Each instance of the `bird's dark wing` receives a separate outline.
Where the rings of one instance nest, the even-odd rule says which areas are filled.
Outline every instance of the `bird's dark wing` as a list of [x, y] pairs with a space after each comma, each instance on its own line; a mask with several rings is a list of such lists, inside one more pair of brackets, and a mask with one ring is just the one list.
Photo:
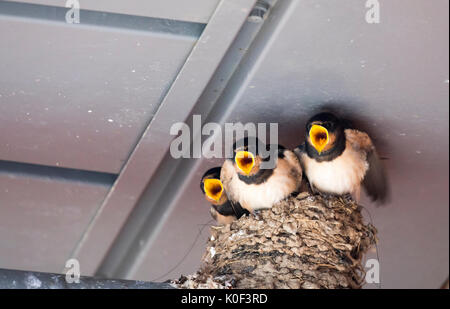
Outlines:
[[[305, 170], [304, 162], [302, 160], [302, 154], [305, 153], [306, 153], [305, 147], [305, 143], [302, 143], [302, 144], [298, 146], [293, 149], [294, 154], [296, 155], [300, 163], [302, 170], [304, 171]], [[305, 176], [304, 172], [303, 173], [303, 176]]]
[[306, 152], [305, 147], [305, 143], [302, 143], [302, 144], [294, 148], [293, 151], [299, 159], [300, 161], [300, 158], [301, 154]]
[[387, 202], [389, 191], [388, 183], [385, 171], [382, 163], [370, 138], [367, 133], [352, 129], [346, 129], [346, 135], [347, 141], [349, 141], [354, 148], [366, 152], [366, 160], [368, 164], [368, 169], [363, 180], [362, 184], [364, 187], [366, 192], [372, 200], [377, 202], [380, 204]]
[[249, 213], [246, 209], [242, 208], [240, 204], [236, 202], [236, 203], [230, 202], [232, 201], [227, 201], [227, 202], [223, 204], [218, 206], [214, 205], [212, 205], [217, 212], [224, 216], [235, 216], [239, 219], [243, 214], [248, 215]]
[[230, 216], [235, 214], [232, 206], [229, 200], [227, 202], [221, 205], [212, 205], [213, 208], [220, 214], [224, 216]]
[[387, 179], [385, 171], [380, 159], [377, 154], [374, 148], [367, 153], [367, 160], [369, 167], [363, 180], [363, 185], [366, 192], [372, 200], [378, 202], [379, 204], [383, 204], [387, 202], [389, 195], [389, 188]]

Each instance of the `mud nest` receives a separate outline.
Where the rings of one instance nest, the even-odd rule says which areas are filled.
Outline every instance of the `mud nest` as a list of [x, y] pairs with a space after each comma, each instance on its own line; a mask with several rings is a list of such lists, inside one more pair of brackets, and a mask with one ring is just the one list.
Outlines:
[[297, 196], [293, 196], [274, 205], [272, 209], [263, 211], [244, 217], [230, 224], [211, 227], [211, 233], [200, 269], [195, 275], [183, 276], [170, 282], [177, 288], [287, 288], [298, 289], [325, 288], [329, 289], [340, 288], [361, 288], [366, 274], [362, 265], [363, 255], [377, 242], [375, 226], [364, 223], [360, 207], [349, 197], [323, 196], [303, 192]]

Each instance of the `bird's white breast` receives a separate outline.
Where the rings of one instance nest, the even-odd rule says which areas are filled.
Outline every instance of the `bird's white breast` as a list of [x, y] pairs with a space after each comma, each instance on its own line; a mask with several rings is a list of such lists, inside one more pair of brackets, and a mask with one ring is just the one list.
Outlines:
[[[290, 155], [284, 160], [278, 160], [278, 164], [273, 173], [265, 182], [258, 184], [248, 184], [240, 180], [238, 175], [234, 170], [232, 161], [225, 162], [222, 168], [225, 175], [230, 177], [224, 177], [223, 181], [226, 188], [227, 193], [232, 200], [237, 201], [245, 208], [251, 211], [259, 209], [266, 209], [271, 208], [274, 204], [287, 197], [300, 186], [301, 178], [301, 168], [298, 162], [294, 163], [290, 161], [294, 154]], [[293, 166], [297, 170], [298, 180], [293, 176], [291, 167]]]
[[253, 210], [258, 209], [265, 209], [270, 208], [276, 203], [288, 195], [290, 186], [288, 177], [284, 177], [275, 170], [273, 175], [265, 182], [260, 184], [247, 184], [239, 180], [237, 172], [234, 176], [230, 183], [231, 187], [236, 199], [242, 204]]
[[366, 156], [365, 152], [354, 149], [351, 144], [347, 141], [345, 151], [338, 157], [330, 161], [318, 162], [312, 158], [309, 158], [304, 152], [302, 155], [302, 160], [305, 171], [304, 171], [310, 183], [315, 188], [323, 192], [339, 194], [353, 193], [358, 190], [368, 168], [368, 164], [366, 161]]

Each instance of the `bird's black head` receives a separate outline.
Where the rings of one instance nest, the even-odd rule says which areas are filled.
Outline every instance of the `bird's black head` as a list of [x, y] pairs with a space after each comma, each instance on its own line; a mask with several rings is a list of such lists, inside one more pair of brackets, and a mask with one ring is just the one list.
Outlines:
[[211, 178], [220, 179], [220, 177], [221, 167], [215, 167], [206, 171], [202, 177], [202, 181], [207, 178]]
[[323, 112], [316, 115], [309, 119], [306, 125], [306, 149], [310, 157], [322, 160], [331, 160], [341, 154], [345, 148], [345, 138], [343, 122], [333, 114], [328, 112]]
[[210, 202], [215, 205], [222, 205], [227, 201], [227, 197], [224, 191], [224, 188], [220, 178], [221, 167], [216, 167], [208, 170], [201, 178], [200, 187], [206, 199]]
[[238, 151], [247, 151], [251, 152], [255, 155], [258, 155], [267, 147], [259, 138], [255, 137], [248, 137], [248, 136], [236, 141], [233, 145], [233, 150], [235, 154]]

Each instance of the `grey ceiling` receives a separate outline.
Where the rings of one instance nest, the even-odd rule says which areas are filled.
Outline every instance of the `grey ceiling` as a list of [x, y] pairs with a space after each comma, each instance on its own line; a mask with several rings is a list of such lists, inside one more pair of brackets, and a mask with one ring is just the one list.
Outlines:
[[392, 189], [392, 200], [386, 207], [378, 208], [363, 200], [379, 232], [379, 252], [382, 286], [388, 288], [437, 288], [448, 276], [449, 228], [448, 159], [449, 99], [448, 0], [380, 0], [381, 24], [367, 24], [364, 19], [366, 10], [363, 0], [286, 0], [270, 1], [273, 7], [264, 23], [245, 21], [254, 0], [197, 1], [188, 5], [183, 0], [134, 2], [124, 7], [117, 1], [82, 2], [81, 25], [66, 25], [64, 1], [43, 1], [0, 1], [0, 191], [0, 267], [62, 272], [66, 259], [73, 256], [80, 259], [82, 273], [148, 280], [173, 278], [196, 270], [208, 235], [206, 227], [189, 252], [201, 227], [210, 220], [208, 206], [198, 189], [199, 176], [209, 167], [220, 164], [220, 160], [193, 159], [176, 161], [167, 154], [170, 125], [178, 121], [191, 121], [192, 114], [201, 114], [204, 121], [229, 122], [278, 122], [280, 143], [292, 148], [302, 141], [305, 119], [323, 106], [332, 108], [371, 134], [386, 164]]
[[[151, 18], [139, 18], [122, 15], [91, 12], [83, 14], [83, 23], [77, 26], [58, 21], [42, 23], [41, 19], [51, 14], [37, 13], [32, 17], [19, 15], [26, 8], [38, 12], [34, 6], [14, 3], [10, 5], [1, 4], [4, 13], [15, 13], [20, 16], [0, 19], [2, 44], [0, 48], [1, 72], [9, 72], [0, 76], [0, 91], [4, 102], [0, 107], [0, 130], [10, 133], [1, 136], [5, 146], [0, 149], [1, 159], [105, 172], [118, 173], [152, 117], [173, 80], [185, 61], [204, 26], [200, 24], [158, 20]], [[64, 17], [66, 8], [54, 9], [56, 16]], [[164, 28], [175, 29], [168, 33]], [[132, 27], [125, 32], [123, 27]], [[62, 146], [66, 151], [58, 151]], [[21, 33], [19, 42], [17, 33]]]

